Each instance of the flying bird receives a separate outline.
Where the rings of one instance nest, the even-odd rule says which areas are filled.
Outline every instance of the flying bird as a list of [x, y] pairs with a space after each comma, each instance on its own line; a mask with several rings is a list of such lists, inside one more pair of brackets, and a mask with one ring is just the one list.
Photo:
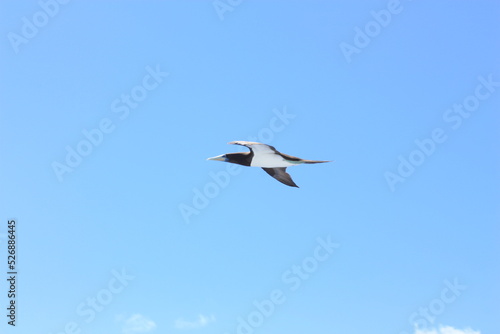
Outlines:
[[303, 164], [311, 164], [328, 162], [330, 161], [307, 160], [285, 154], [278, 151], [272, 146], [256, 142], [240, 141], [234, 141], [227, 144], [232, 144], [241, 145], [250, 149], [250, 152], [236, 153], [229, 153], [206, 159], [209, 160], [222, 161], [252, 167], [260, 167], [271, 176], [283, 184], [293, 187], [298, 187], [294, 182], [291, 177], [286, 171], [287, 167]]

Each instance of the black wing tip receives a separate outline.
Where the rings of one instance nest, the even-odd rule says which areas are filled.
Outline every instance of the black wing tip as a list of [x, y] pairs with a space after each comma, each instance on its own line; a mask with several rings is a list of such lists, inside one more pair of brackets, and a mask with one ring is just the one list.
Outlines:
[[304, 160], [303, 159], [304, 163], [308, 164], [312, 164], [323, 163], [333, 162], [333, 160], [327, 161], [311, 160]]
[[285, 185], [290, 186], [288, 187], [293, 187], [300, 188], [299, 186], [294, 183], [287, 183], [281, 180], [276, 179], [278, 180], [278, 181]]
[[295, 183], [291, 177], [290, 178], [290, 179], [286, 181], [290, 181], [286, 183], [284, 181], [283, 183], [289, 186], [299, 188], [299, 186]]
[[287, 182], [287, 180], [280, 180], [276, 179], [280, 182], [288, 186], [293, 187], [299, 188], [300, 187], [296, 184], [295, 184], [293, 180], [289, 180], [292, 182]]

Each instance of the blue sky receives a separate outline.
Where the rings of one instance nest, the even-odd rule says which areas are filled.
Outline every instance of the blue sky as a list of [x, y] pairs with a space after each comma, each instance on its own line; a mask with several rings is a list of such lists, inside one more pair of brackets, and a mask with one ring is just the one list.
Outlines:
[[[7, 220], [15, 219], [17, 226], [16, 328], [7, 324], [7, 282], [0, 285], [3, 314], [0, 330], [6, 333], [210, 333], [307, 333], [482, 334], [499, 332], [498, 322], [492, 315], [500, 312], [499, 165], [500, 48], [498, 41], [498, 1], [226, 1], [40, 1], [1, 1], [0, 134], [2, 224], [0, 228], [4, 274], [7, 278]], [[225, 144], [234, 140], [252, 140], [274, 145], [279, 151], [306, 159], [334, 160], [327, 164], [297, 166], [288, 170], [300, 188], [286, 187], [257, 168], [236, 167], [206, 158], [243, 149]]]

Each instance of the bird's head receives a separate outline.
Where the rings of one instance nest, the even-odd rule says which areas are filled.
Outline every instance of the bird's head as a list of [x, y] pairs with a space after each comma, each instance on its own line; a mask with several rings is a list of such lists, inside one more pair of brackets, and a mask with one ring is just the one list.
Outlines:
[[225, 155], [227, 154], [222, 154], [224, 155], [221, 155], [209, 158], [207, 160], [221, 161], [228, 162], [229, 160], [227, 156]]
[[211, 160], [220, 161], [237, 164], [245, 166], [250, 166], [251, 162], [251, 155], [248, 153], [228, 153], [226, 154], [220, 155], [215, 157], [209, 158], [206, 160]]

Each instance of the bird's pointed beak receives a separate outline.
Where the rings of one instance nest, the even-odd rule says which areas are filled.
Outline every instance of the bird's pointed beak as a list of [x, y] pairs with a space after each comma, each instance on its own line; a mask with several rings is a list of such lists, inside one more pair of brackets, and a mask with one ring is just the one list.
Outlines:
[[222, 161], [226, 161], [226, 159], [225, 155], [220, 155], [218, 156], [209, 158], [206, 160]]

